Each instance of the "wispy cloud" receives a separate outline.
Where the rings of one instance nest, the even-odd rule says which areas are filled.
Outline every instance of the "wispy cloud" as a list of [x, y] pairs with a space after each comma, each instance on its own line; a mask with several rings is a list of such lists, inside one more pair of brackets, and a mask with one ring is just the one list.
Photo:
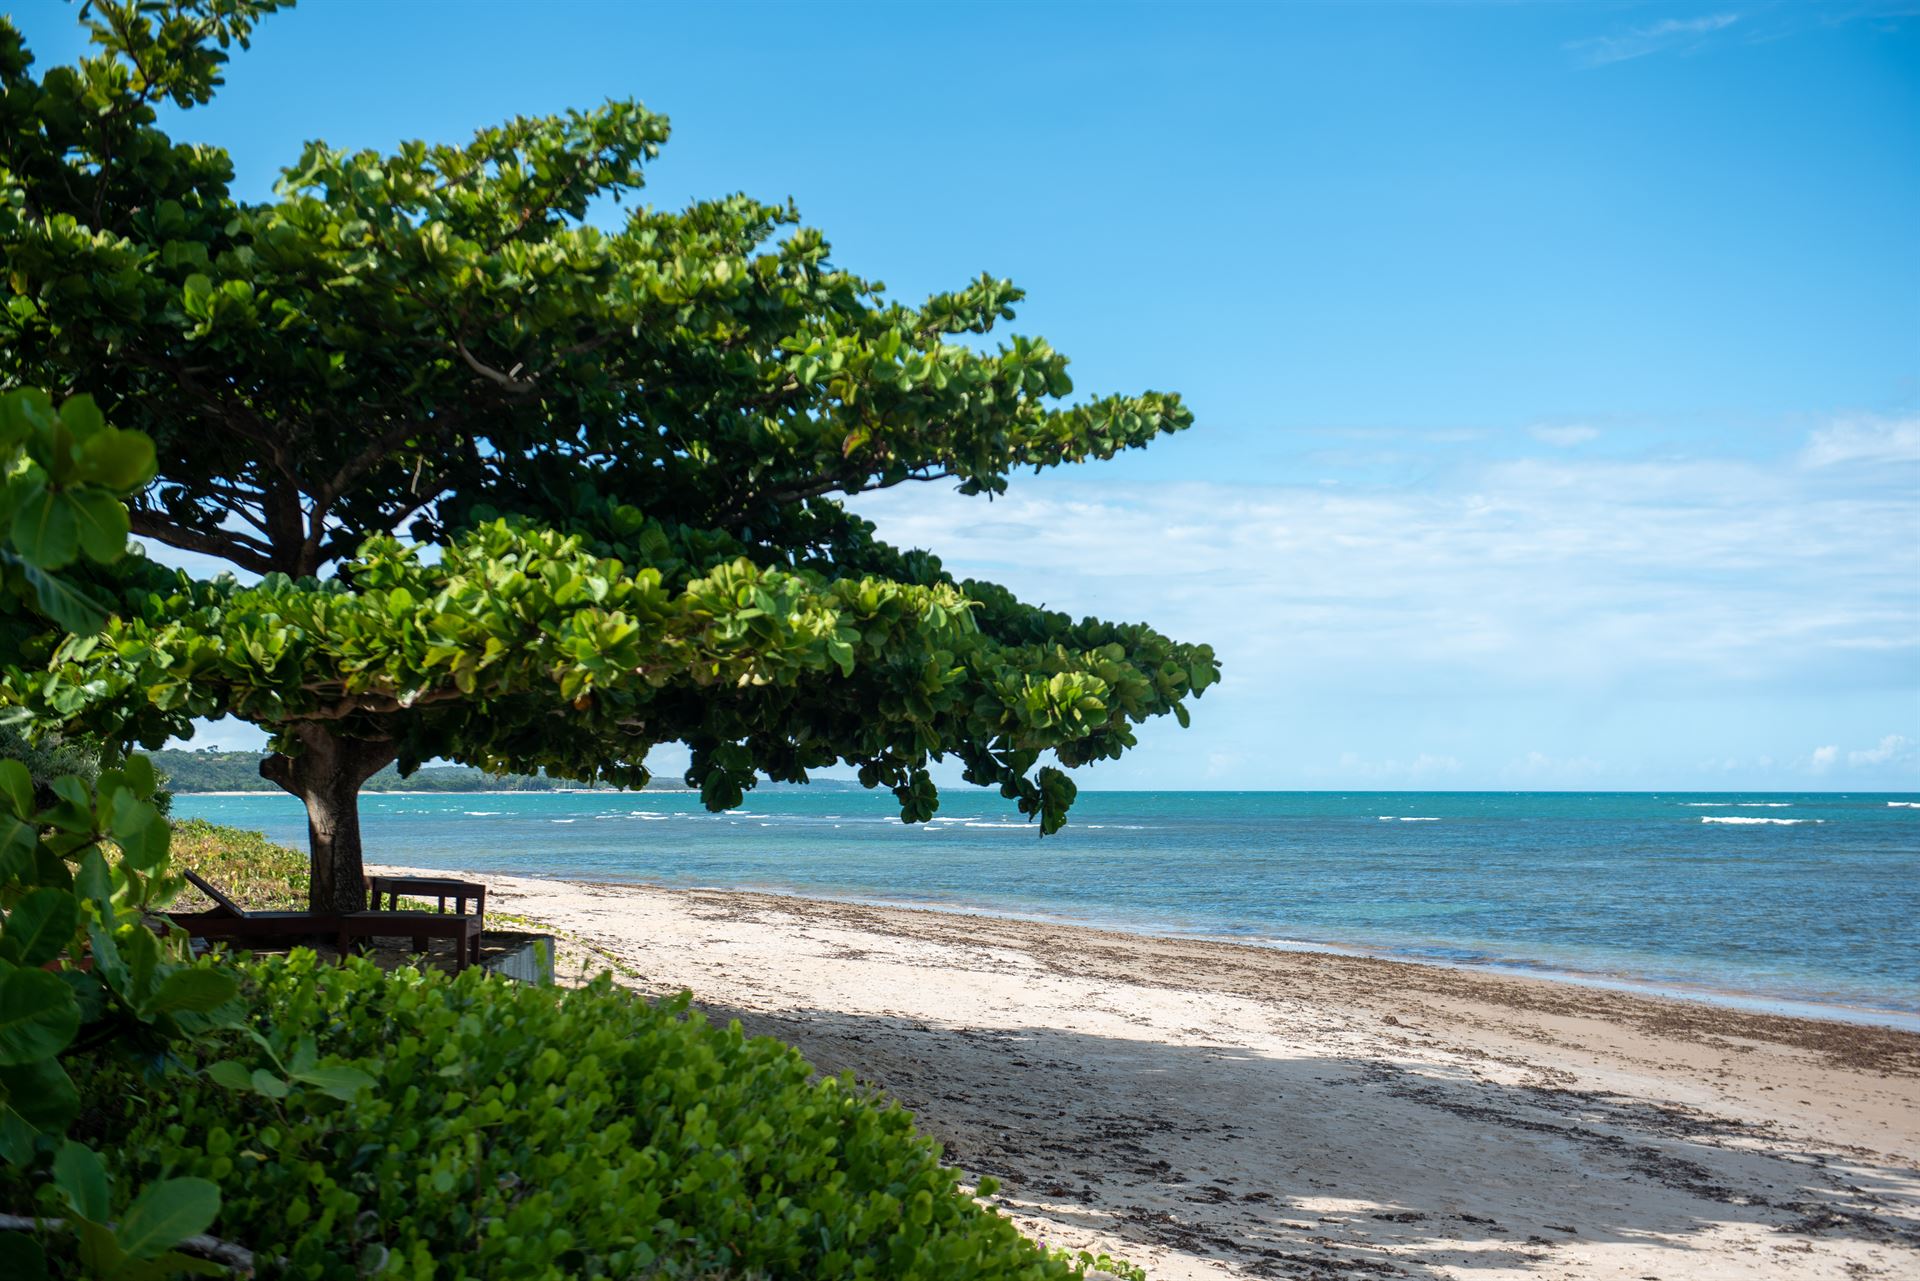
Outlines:
[[[1066, 473], [1020, 480], [994, 504], [926, 491], [871, 494], [857, 504], [895, 544], [936, 549], [954, 572], [1001, 581], [1024, 598], [1072, 613], [1148, 621], [1174, 637], [1212, 642], [1226, 663], [1227, 683], [1198, 709], [1197, 741], [1168, 732], [1159, 762], [1228, 752], [1207, 777], [1250, 786], [1415, 781], [1415, 768], [1451, 785], [1672, 785], [1672, 776], [1648, 765], [1665, 751], [1688, 772], [1700, 758], [1769, 751], [1815, 764], [1793, 740], [1841, 744], [1820, 758], [1831, 769], [1847, 764], [1844, 733], [1864, 741], [1857, 725], [1780, 712], [1778, 739], [1738, 730], [1815, 696], [1868, 701], [1910, 688], [1920, 653], [1920, 487], [1889, 482], [1884, 469], [1805, 465], [1803, 458], [1873, 453], [1834, 423], [1787, 457], [1620, 458], [1575, 453], [1479, 461], [1420, 473], [1385, 466], [1329, 488], [1304, 469], [1296, 483], [1177, 482], [1117, 485]], [[1285, 739], [1293, 774], [1276, 777], [1275, 733]]]
[[1883, 737], [1874, 748], [1852, 751], [1848, 753], [1848, 763], [1854, 767], [1885, 765], [1911, 756], [1912, 742], [1901, 734], [1890, 734]]
[[1595, 439], [1601, 434], [1595, 427], [1581, 425], [1537, 425], [1529, 429], [1529, 434], [1537, 440], [1563, 448], [1571, 448]]
[[1803, 466], [1818, 468], [1856, 463], [1887, 464], [1920, 462], [1920, 417], [1894, 418], [1865, 416], [1840, 419], [1814, 432], [1800, 456]]
[[1665, 52], [1687, 53], [1699, 48], [1716, 34], [1730, 28], [1741, 19], [1738, 13], [1727, 12], [1690, 19], [1667, 19], [1617, 34], [1597, 36], [1569, 42], [1566, 47], [1590, 66], [1602, 66]]

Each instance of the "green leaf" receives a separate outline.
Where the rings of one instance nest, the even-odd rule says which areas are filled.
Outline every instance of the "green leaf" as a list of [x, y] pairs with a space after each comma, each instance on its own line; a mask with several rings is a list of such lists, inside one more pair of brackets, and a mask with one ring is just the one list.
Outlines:
[[114, 939], [111, 926], [92, 924], [88, 928], [95, 973], [99, 975], [114, 992], [124, 995], [131, 986], [130, 971]]
[[19, 760], [0, 760], [0, 804], [6, 805], [6, 812], [21, 818], [31, 817], [35, 809], [32, 780], [27, 768]]
[[38, 850], [38, 827], [8, 814], [0, 813], [0, 884], [11, 880], [32, 881]]
[[288, 1095], [289, 1087], [285, 1081], [264, 1069], [256, 1069], [251, 1073], [250, 1081], [254, 1089], [269, 1098], [282, 1099]]
[[173, 1178], [151, 1185], [134, 1201], [120, 1221], [117, 1235], [120, 1247], [135, 1258], [153, 1258], [187, 1238], [203, 1232], [211, 1225], [219, 1211], [220, 1197], [218, 1187], [209, 1180], [197, 1178]]
[[53, 1057], [71, 1041], [79, 1026], [79, 1011], [70, 988], [55, 975], [40, 969], [16, 969], [0, 976], [0, 1065], [17, 1065]]
[[140, 800], [131, 789], [123, 789], [116, 794], [113, 801], [111, 830], [116, 842], [120, 846], [127, 866], [144, 873], [152, 872], [164, 863], [170, 846], [170, 827], [151, 803]]
[[128, 785], [141, 800], [149, 799], [158, 788], [158, 776], [150, 758], [136, 754], [127, 757], [122, 766], [122, 770]]
[[68, 576], [47, 571], [30, 564], [22, 564], [22, 573], [34, 591], [36, 603], [42, 613], [66, 630], [75, 634], [88, 635], [98, 631], [111, 611], [110, 604], [99, 595], [75, 582]]
[[172, 972], [162, 981], [146, 1007], [153, 1012], [171, 1012], [177, 1010], [210, 1011], [232, 999], [238, 992], [237, 982], [231, 975], [210, 969], [198, 968], [182, 968]]
[[83, 1218], [99, 1223], [105, 1223], [111, 1214], [110, 1185], [104, 1165], [97, 1153], [82, 1144], [69, 1140], [62, 1143], [53, 1162], [55, 1184], [74, 1211]]
[[44, 1252], [39, 1243], [23, 1233], [7, 1232], [0, 1234], [0, 1273], [15, 1281], [49, 1281]]
[[58, 412], [60, 420], [76, 440], [85, 441], [93, 437], [104, 428], [104, 419], [93, 397], [89, 394], [82, 393], [70, 397], [62, 403]]
[[118, 560], [124, 554], [129, 530], [129, 517], [125, 505], [113, 495], [97, 488], [71, 491], [68, 496], [75, 518], [80, 546], [89, 558], [99, 563], [108, 564]]
[[250, 1072], [241, 1064], [232, 1060], [220, 1060], [209, 1065], [205, 1070], [208, 1076], [218, 1084], [226, 1088], [236, 1090], [250, 1090], [254, 1087]]
[[12, 541], [22, 557], [31, 564], [42, 569], [57, 569], [71, 562], [78, 550], [79, 536], [75, 510], [66, 495], [41, 486], [30, 491], [21, 501], [16, 511], [12, 529]]
[[376, 1078], [361, 1069], [342, 1065], [338, 1066], [313, 1066], [291, 1073], [294, 1080], [316, 1087], [329, 1096], [344, 1102], [351, 1102], [361, 1091], [376, 1086]]
[[19, 1120], [37, 1129], [57, 1134], [65, 1129], [78, 1114], [80, 1107], [78, 1091], [62, 1065], [56, 1059], [46, 1058], [15, 1066], [0, 1067], [0, 1085], [5, 1087], [10, 1105]]
[[8, 914], [0, 938], [0, 956], [22, 966], [39, 966], [57, 956], [71, 941], [79, 923], [79, 902], [70, 892], [52, 888], [40, 888], [24, 896]]
[[144, 485], [154, 475], [156, 458], [153, 442], [140, 432], [109, 429], [86, 440], [83, 445], [79, 476], [115, 493], [128, 494]]
[[111, 922], [113, 917], [111, 872], [98, 846], [91, 846], [81, 857], [75, 877], [75, 888], [80, 895], [97, 906], [104, 920]]

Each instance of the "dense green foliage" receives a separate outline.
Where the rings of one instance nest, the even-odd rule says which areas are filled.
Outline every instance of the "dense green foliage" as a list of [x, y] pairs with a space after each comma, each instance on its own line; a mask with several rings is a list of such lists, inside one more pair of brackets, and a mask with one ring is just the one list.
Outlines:
[[[1072, 1273], [967, 1193], [905, 1114], [842, 1079], [819, 1080], [791, 1047], [710, 1025], [682, 999], [653, 1005], [603, 980], [571, 992], [507, 984], [472, 969], [456, 979], [353, 962], [336, 969], [302, 953], [248, 967], [252, 1034], [198, 1049], [202, 1079], [132, 1099], [112, 1074], [96, 1081], [94, 1099], [128, 1135], [114, 1157], [121, 1178], [150, 1178], [164, 1171], [214, 1181], [224, 1194], [217, 1234], [256, 1243], [287, 1277], [883, 1277], [937, 1281], [1067, 1277]], [[371, 1078], [368, 1088], [288, 1090], [289, 1072], [350, 1082], [354, 1070]]]
[[[37, 76], [15, 29], [0, 24], [0, 238], [10, 266], [0, 318], [0, 384], [73, 387], [159, 443], [157, 478], [133, 503], [134, 531], [268, 576], [257, 587], [189, 582], [133, 565], [119, 586], [121, 619], [102, 643], [23, 649], [2, 693], [48, 726], [80, 720], [109, 735], [157, 746], [196, 715], [239, 714], [274, 733], [273, 779], [305, 800], [314, 819], [316, 892], [348, 908], [357, 904], [357, 785], [384, 765], [447, 758], [494, 770], [644, 785], [647, 749], [678, 740], [693, 749], [688, 779], [714, 807], [730, 806], [760, 777], [792, 781], [838, 761], [897, 794], [904, 818], [925, 819], [938, 803], [928, 764], [951, 756], [1050, 830], [1064, 821], [1075, 787], [1061, 770], [1119, 756], [1146, 717], [1175, 714], [1218, 677], [1213, 652], [1153, 632], [1029, 608], [991, 584], [955, 581], [931, 555], [886, 547], [839, 497], [912, 481], [950, 480], [966, 493], [1000, 492], [1012, 471], [1106, 458], [1190, 425], [1178, 396], [1156, 392], [1071, 403], [1066, 359], [1038, 338], [979, 341], [1011, 318], [1021, 291], [990, 277], [910, 307], [832, 263], [827, 240], [785, 207], [734, 195], [671, 213], [642, 206], [611, 230], [588, 224], [588, 209], [631, 196], [668, 133], [665, 119], [630, 101], [480, 130], [467, 145], [404, 144], [391, 156], [309, 145], [265, 204], [235, 200], [223, 150], [177, 144], [157, 125], [156, 106], [192, 107], [214, 94], [226, 53], [272, 5], [249, 0], [100, 0], [84, 9], [95, 54]], [[392, 538], [403, 527], [428, 555]]]
[[[161, 1076], [172, 1054], [237, 1016], [235, 979], [224, 969], [191, 960], [184, 935], [155, 933], [145, 919], [175, 895], [181, 882], [169, 873], [169, 825], [153, 803], [158, 779], [150, 763], [138, 756], [106, 764], [85, 752], [81, 773], [58, 774], [59, 752], [44, 749], [36, 759], [0, 757], [0, 1117], [0, 1157], [12, 1182], [24, 1176], [43, 1188], [44, 1208], [59, 1218], [79, 1263], [97, 1277], [126, 1281], [166, 1275], [193, 1262], [172, 1248], [207, 1227], [219, 1205], [218, 1189], [208, 1180], [164, 1174], [143, 1186], [111, 1179], [98, 1152], [67, 1136], [82, 1105], [66, 1064], [77, 1055], [134, 1065], [126, 1070], [146, 1081]], [[64, 639], [101, 625], [101, 603], [88, 580], [91, 570], [112, 565], [125, 551], [126, 515], [121, 499], [152, 473], [152, 446], [141, 436], [105, 427], [90, 401], [77, 397], [56, 408], [42, 392], [23, 390], [0, 396], [0, 640], [15, 642], [40, 633]], [[0, 1233], [0, 1260], [10, 1278], [31, 1281], [47, 1276], [41, 1243], [23, 1233]]]

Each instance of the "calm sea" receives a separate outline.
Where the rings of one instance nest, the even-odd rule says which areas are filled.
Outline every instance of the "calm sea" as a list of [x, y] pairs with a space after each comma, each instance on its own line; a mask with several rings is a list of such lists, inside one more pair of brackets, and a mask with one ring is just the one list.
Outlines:
[[[1920, 1026], [1920, 800], [1910, 795], [1453, 793], [1082, 793], [1066, 831], [1043, 840], [994, 794], [949, 790], [934, 823], [903, 826], [886, 793], [784, 789], [753, 794], [741, 810], [708, 815], [688, 793], [365, 795], [362, 804], [369, 861], [584, 879], [768, 890], [816, 896], [991, 912], [1277, 945], [1326, 945], [1446, 963], [1504, 968], [1792, 1008], [1799, 1003], [1850, 1008], [1854, 1015]], [[289, 796], [177, 796], [174, 813], [250, 828], [304, 847], [304, 814]]]

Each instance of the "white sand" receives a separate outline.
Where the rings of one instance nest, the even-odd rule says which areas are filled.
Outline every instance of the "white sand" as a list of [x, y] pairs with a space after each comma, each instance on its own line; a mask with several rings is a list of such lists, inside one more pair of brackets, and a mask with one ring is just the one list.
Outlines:
[[1054, 1244], [1105, 1249], [1145, 1265], [1156, 1280], [1239, 1277], [1559, 1278], [1920, 1277], [1920, 1034], [1730, 1011], [1569, 985], [1345, 956], [1295, 953], [982, 918], [737, 893], [675, 891], [488, 876], [491, 907], [547, 922], [567, 936], [562, 966], [619, 966], [645, 992], [691, 989], [711, 1015], [795, 1042], [825, 1071], [850, 1070], [901, 1100], [965, 1170], [1001, 1179], [1000, 1204], [1030, 1232]]

